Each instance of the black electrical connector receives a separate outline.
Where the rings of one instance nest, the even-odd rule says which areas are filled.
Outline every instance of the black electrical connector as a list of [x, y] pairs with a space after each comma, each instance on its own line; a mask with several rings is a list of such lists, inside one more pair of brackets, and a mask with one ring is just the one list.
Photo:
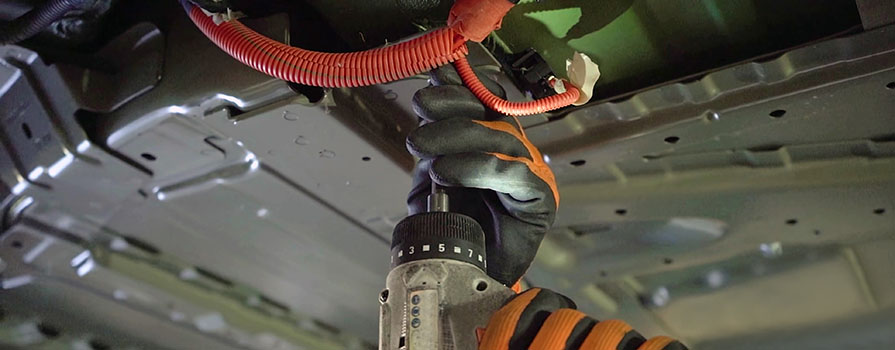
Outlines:
[[549, 82], [549, 78], [555, 76], [554, 72], [540, 54], [530, 48], [521, 53], [504, 57], [505, 64], [509, 69], [511, 78], [519, 89], [529, 94], [532, 98], [536, 99], [554, 95], [555, 91]]

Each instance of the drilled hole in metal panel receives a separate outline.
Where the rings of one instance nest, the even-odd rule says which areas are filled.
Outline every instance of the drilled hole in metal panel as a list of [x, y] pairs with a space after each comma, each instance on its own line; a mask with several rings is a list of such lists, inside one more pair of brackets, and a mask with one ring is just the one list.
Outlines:
[[150, 161], [154, 161], [158, 159], [157, 158], [155, 155], [148, 153], [142, 153], [141, 156], [143, 158], [146, 160]]
[[798, 220], [796, 219], [788, 219], [785, 223], [788, 225], [792, 226], [797, 224], [798, 222]]
[[747, 148], [748, 151], [753, 152], [759, 153], [762, 152], [774, 152], [778, 151], [782, 148], [785, 147], [781, 144], [763, 144], [765, 145], [760, 145]]
[[317, 327], [331, 334], [338, 334], [340, 333], [340, 329], [334, 326], [324, 322], [317, 320], [312, 320], [313, 324]]
[[362, 161], [363, 161], [367, 162], [371, 160], [371, 157], [365, 156], [366, 157], [362, 157]]
[[786, 113], [786, 111], [781, 109], [773, 111], [768, 115], [774, 118], [779, 118], [783, 117]]
[[88, 342], [88, 344], [92, 350], [107, 350], [111, 349], [111, 346], [101, 341], [96, 339], [93, 339]]
[[286, 305], [280, 302], [274, 300], [270, 298], [263, 295], [259, 296], [260, 301], [266, 304], [271, 307], [278, 309], [283, 312], [287, 313], [291, 312], [291, 309]]
[[197, 272], [204, 277], [214, 281], [220, 284], [229, 287], [233, 287], [235, 283], [226, 278], [201, 267], [195, 267], [196, 272]]
[[48, 324], [41, 322], [36, 325], [38, 330], [45, 338], [49, 339], [53, 339], [58, 337], [61, 333], [58, 328]]
[[891, 89], [895, 90], [895, 82], [890, 82], [885, 86], [889, 89]]
[[874, 209], [873, 213], [879, 215], [883, 215], [886, 211], [886, 209], [884, 208], [876, 208], [878, 209]]
[[125, 240], [128, 244], [150, 254], [156, 255], [160, 253], [160, 249], [151, 244], [147, 242], [133, 237], [125, 236], [120, 237]]
[[571, 165], [577, 167], [582, 166], [586, 164], [586, 161], [584, 160], [578, 160], [570, 162]]
[[669, 136], [664, 139], [665, 142], [669, 144], [674, 144], [681, 140], [680, 139], [680, 138], [676, 136]]
[[615, 210], [615, 213], [620, 216], [623, 216], [627, 214], [627, 210], [625, 209], [619, 209]]
[[870, 139], [872, 142], [879, 143], [891, 142], [895, 142], [895, 134], [887, 134], [889, 135], [885, 135], [874, 137]]
[[814, 230], [814, 235], [820, 235], [821, 233], [821, 231], [819, 230]]
[[581, 237], [586, 235], [597, 234], [607, 232], [612, 230], [613, 228], [611, 225], [598, 223], [597, 224], [583, 225], [570, 226], [569, 229], [575, 237]]
[[23, 132], [26, 138], [31, 139], [33, 136], [32, 130], [31, 130], [29, 125], [26, 123], [22, 123], [21, 126]]

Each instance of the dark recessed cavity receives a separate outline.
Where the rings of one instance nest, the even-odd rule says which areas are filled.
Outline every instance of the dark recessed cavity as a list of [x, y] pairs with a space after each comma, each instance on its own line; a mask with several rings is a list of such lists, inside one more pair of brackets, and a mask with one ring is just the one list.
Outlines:
[[111, 349], [111, 346], [99, 340], [95, 339], [89, 341], [89, 346], [94, 350], [107, 350]]
[[781, 109], [773, 111], [768, 115], [774, 118], [779, 118], [783, 117], [786, 113], [786, 111]]
[[38, 330], [45, 338], [49, 339], [53, 339], [58, 337], [61, 333], [58, 328], [48, 324], [40, 322], [36, 326]]
[[27, 139], [31, 139], [33, 136], [32, 131], [27, 123], [22, 123], [21, 126], [22, 130], [24, 134]]
[[153, 161], [157, 160], [157, 157], [155, 155], [148, 153], [143, 153], [142, 152], [141, 157], [148, 161]]

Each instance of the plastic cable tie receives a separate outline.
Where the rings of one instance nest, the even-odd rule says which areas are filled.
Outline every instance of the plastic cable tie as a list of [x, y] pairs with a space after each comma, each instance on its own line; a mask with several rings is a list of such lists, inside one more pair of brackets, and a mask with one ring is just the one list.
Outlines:
[[208, 11], [204, 9], [200, 8], [203, 13], [212, 18], [213, 22], [217, 25], [234, 20], [245, 17], [244, 13], [237, 11], [232, 11], [229, 7], [226, 13], [217, 13]]

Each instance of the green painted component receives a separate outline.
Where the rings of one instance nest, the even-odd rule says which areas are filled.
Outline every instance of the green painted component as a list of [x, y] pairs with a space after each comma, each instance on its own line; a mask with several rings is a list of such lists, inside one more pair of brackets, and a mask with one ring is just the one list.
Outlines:
[[603, 74], [595, 92], [597, 98], [611, 97], [800, 45], [861, 26], [854, 0], [804, 1], [800, 0], [523, 0], [504, 19], [502, 29], [496, 33], [497, 40], [513, 54], [532, 47], [541, 54], [557, 74], [562, 75], [565, 70], [565, 60], [577, 51], [590, 55], [600, 66]]

